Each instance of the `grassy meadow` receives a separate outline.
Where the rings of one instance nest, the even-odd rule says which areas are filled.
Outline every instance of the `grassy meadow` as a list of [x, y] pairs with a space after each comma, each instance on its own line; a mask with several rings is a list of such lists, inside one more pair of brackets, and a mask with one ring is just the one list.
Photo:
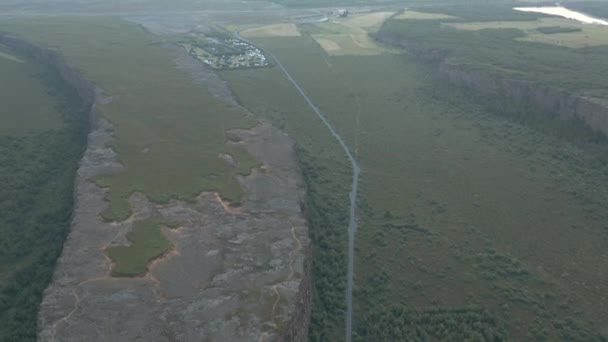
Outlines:
[[[470, 99], [475, 96], [434, 79], [432, 65], [418, 62], [412, 55], [394, 53], [330, 55], [309, 35], [323, 29], [303, 25], [301, 37], [254, 39], [262, 47], [274, 53], [333, 124], [356, 155], [362, 168], [356, 253], [355, 340], [446, 339], [600, 341], [607, 332], [608, 311], [599, 303], [608, 283], [606, 207], [608, 167], [602, 161], [608, 151], [605, 145], [592, 143], [574, 144], [550, 132], [541, 132], [513, 118], [498, 115]], [[221, 75], [230, 82], [240, 101], [255, 113], [271, 119], [296, 139], [309, 188], [309, 203], [316, 215], [337, 226], [322, 225], [311, 219], [315, 297], [311, 341], [342, 340], [344, 290], [341, 269], [344, 265], [348, 183], [350, 175], [346, 161], [328, 133], [319, 132], [320, 124], [277, 70], [228, 71]], [[336, 202], [320, 202], [318, 194], [325, 186], [342, 190], [330, 198]]]
[[161, 228], [161, 223], [154, 220], [138, 221], [134, 226], [133, 230], [127, 234], [127, 239], [132, 243], [128, 246], [116, 246], [108, 247], [106, 251], [114, 263], [112, 273], [115, 276], [138, 276], [147, 273], [148, 269], [148, 264], [153, 260], [165, 254], [171, 247], [170, 243], [162, 233]]
[[53, 69], [5, 47], [0, 47], [0, 72], [3, 80], [0, 84], [0, 322], [0, 341], [35, 341], [37, 312], [43, 291], [51, 279], [56, 261], [60, 254], [70, 224], [73, 201], [73, 184], [77, 166], [86, 145], [86, 137], [88, 130], [88, 110], [74, 89], [70, 88]]

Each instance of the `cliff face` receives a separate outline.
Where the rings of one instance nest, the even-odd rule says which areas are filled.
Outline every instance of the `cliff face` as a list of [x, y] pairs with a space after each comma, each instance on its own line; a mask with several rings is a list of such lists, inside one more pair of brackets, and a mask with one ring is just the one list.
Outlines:
[[557, 119], [564, 120], [579, 120], [596, 132], [608, 136], [608, 102], [578, 95], [553, 87], [530, 81], [504, 78], [494, 78], [479, 72], [471, 71], [445, 61], [446, 52], [440, 49], [429, 50], [422, 48], [415, 42], [409, 42], [388, 34], [381, 34], [374, 37], [381, 42], [405, 49], [418, 59], [424, 62], [438, 64], [438, 76], [452, 84], [471, 89], [486, 97], [503, 97], [514, 102], [533, 106]]
[[93, 83], [82, 77], [81, 73], [69, 65], [61, 54], [57, 50], [36, 45], [7, 34], [0, 33], [0, 43], [28, 55], [37, 60], [50, 65], [56, 69], [64, 80], [70, 85], [76, 89], [80, 96], [88, 106], [92, 106], [95, 99], [95, 87]]
[[482, 95], [492, 97], [501, 96], [520, 103], [530, 104], [560, 120], [580, 120], [593, 130], [608, 136], [608, 106], [595, 99], [575, 95], [563, 90], [524, 80], [491, 78], [476, 72], [464, 70], [455, 65], [441, 62], [438, 71], [440, 76], [455, 85], [470, 88]]
[[308, 341], [308, 335], [312, 306], [312, 286], [311, 269], [312, 253], [309, 245], [304, 251], [305, 256], [304, 267], [304, 276], [300, 283], [297, 294], [295, 308], [291, 320], [287, 323], [281, 338], [284, 342], [303, 342]]

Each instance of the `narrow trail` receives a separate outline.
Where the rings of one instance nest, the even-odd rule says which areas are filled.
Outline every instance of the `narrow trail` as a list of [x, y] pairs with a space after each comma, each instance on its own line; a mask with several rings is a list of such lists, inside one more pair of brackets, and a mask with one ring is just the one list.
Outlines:
[[[351, 342], [352, 338], [352, 297], [354, 277], [354, 256], [355, 234], [357, 229], [356, 212], [356, 202], [358, 191], [358, 184], [360, 172], [359, 166], [347, 145], [327, 119], [324, 113], [312, 102], [303, 89], [290, 74], [274, 54], [268, 52], [282, 72], [298, 91], [306, 101], [310, 108], [314, 111], [341, 146], [349, 160], [351, 164], [353, 175], [351, 190], [349, 195], [350, 201], [350, 218], [348, 230], [348, 261], [347, 278], [346, 301], [347, 308], [346, 315], [346, 342]], [[237, 37], [242, 38], [237, 33]]]

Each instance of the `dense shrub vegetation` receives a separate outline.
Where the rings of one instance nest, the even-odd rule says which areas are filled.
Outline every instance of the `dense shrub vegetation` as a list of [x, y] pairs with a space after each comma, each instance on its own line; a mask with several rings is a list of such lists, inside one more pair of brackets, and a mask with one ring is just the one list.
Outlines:
[[313, 308], [311, 320], [310, 341], [326, 341], [333, 340], [343, 329], [345, 310], [346, 269], [347, 258], [346, 251], [347, 231], [344, 227], [348, 227], [347, 202], [339, 196], [345, 191], [329, 179], [323, 176], [323, 170], [317, 167], [324, 163], [301, 147], [298, 154], [307, 187], [306, 215], [309, 221], [310, 236], [313, 243], [313, 257], [312, 261], [313, 283]]
[[[552, 238], [570, 239], [563, 246], [580, 246], [589, 235], [575, 229], [591, 215], [598, 217], [588, 225], [598, 230], [603, 227], [604, 197], [598, 195], [606, 183], [602, 166], [593, 169], [588, 166], [603, 149], [587, 131], [559, 125], [525, 103], [515, 104], [505, 99], [485, 99], [433, 77], [438, 62], [446, 60], [483, 72], [526, 78], [558, 79], [562, 85], [578, 87], [581, 80], [572, 79], [575, 68], [562, 60], [572, 57], [574, 62], [582, 63], [585, 53], [598, 64], [582, 68], [601, 68], [600, 48], [575, 50], [514, 40], [525, 34], [518, 30], [459, 31], [431, 20], [390, 20], [381, 33], [414, 43], [411, 52], [420, 52], [418, 61], [409, 55], [333, 56], [325, 54], [310, 37], [260, 39], [268, 51], [273, 51], [355, 151], [362, 166], [361, 191], [358, 199], [353, 338], [357, 341], [465, 341], [536, 340], [603, 341], [595, 327], [603, 317], [593, 318], [578, 300], [582, 289], [573, 281], [560, 278], [562, 267], [573, 258], [571, 253], [553, 252]], [[338, 154], [327, 160], [336, 142], [320, 135], [327, 130], [307, 121], [315, 114], [302, 109], [301, 99], [275, 69], [226, 74], [241, 102], [253, 112], [264, 114], [296, 140], [308, 189], [307, 211], [313, 248], [314, 307], [310, 336], [312, 341], [338, 341], [344, 339], [345, 204], [344, 195], [349, 179]], [[545, 280], [538, 264], [555, 263], [557, 284]], [[595, 149], [579, 149], [562, 140], [568, 135]], [[581, 278], [594, 279], [595, 268], [580, 272]], [[594, 74], [585, 85], [606, 83], [602, 78]], [[594, 260], [598, 250], [578, 250]], [[476, 21], [483, 15], [494, 21], [496, 14], [479, 12]], [[561, 63], [571, 79], [559, 75]], [[522, 20], [522, 16], [509, 9], [513, 20]], [[439, 8], [438, 13], [457, 15]]]
[[403, 307], [396, 306], [376, 313], [367, 314], [367, 324], [363, 325], [357, 330], [356, 341], [493, 341], [497, 342], [507, 340], [507, 336], [503, 326], [487, 312], [474, 307], [457, 309], [432, 308], [425, 310], [409, 310]]
[[27, 136], [0, 136], [0, 341], [34, 341], [36, 334], [36, 313], [44, 290], [51, 278], [56, 261], [61, 252], [69, 227], [73, 203], [73, 184], [78, 162], [86, 145], [86, 138], [88, 131], [88, 110], [74, 89], [68, 87], [54, 70], [45, 67], [39, 78], [48, 88], [50, 94], [56, 99], [58, 108], [63, 114], [64, 124], [58, 129]]
[[547, 34], [568, 33], [574, 32], [578, 32], [582, 31], [582, 29], [577, 27], [572, 27], [552, 26], [548, 26], [546, 27], [539, 27], [537, 30], [542, 33]]

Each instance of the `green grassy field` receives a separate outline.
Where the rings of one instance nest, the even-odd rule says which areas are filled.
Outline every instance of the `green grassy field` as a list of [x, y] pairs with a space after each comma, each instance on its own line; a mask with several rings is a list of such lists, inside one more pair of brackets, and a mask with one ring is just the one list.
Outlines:
[[[239, 203], [242, 191], [234, 176], [247, 174], [256, 163], [244, 150], [226, 145], [225, 132], [232, 128], [245, 128], [254, 125], [255, 121], [244, 113], [212, 97], [204, 87], [193, 82], [187, 74], [176, 69], [169, 51], [153, 36], [138, 26], [121, 20], [108, 18], [43, 18], [3, 22], [0, 29], [12, 31], [19, 36], [45, 45], [59, 48], [69, 61], [103, 89], [107, 96], [113, 96], [111, 103], [99, 106], [102, 113], [113, 124], [115, 138], [112, 145], [125, 169], [117, 174], [99, 176], [95, 182], [109, 189], [107, 196], [111, 206], [102, 215], [107, 220], [123, 220], [129, 217], [130, 211], [127, 199], [134, 192], [142, 192], [152, 201], [160, 203], [175, 198], [190, 200], [203, 191], [217, 191], [226, 200], [235, 205]], [[218, 156], [223, 153], [231, 154], [237, 162], [236, 166], [229, 165]]]
[[[607, 209], [602, 205], [608, 198], [606, 164], [599, 162], [608, 150], [604, 145], [576, 146], [550, 133], [543, 133], [494, 114], [470, 100], [472, 95], [434, 80], [431, 65], [421, 64], [408, 55], [384, 54], [373, 56], [330, 56], [309, 36], [294, 38], [268, 38], [255, 41], [277, 55], [317, 105], [322, 109], [354, 152], [362, 168], [359, 208], [360, 227], [357, 234], [355, 340], [376, 339], [399, 340], [415, 322], [418, 337], [488, 340], [600, 340], [608, 315], [603, 305], [595, 305], [605, 290], [607, 264], [597, 256], [605, 255]], [[224, 72], [242, 103], [258, 114], [268, 116], [294, 136], [303, 151], [340, 151], [330, 138], [312, 138], [320, 133], [301, 122], [314, 120], [314, 114], [302, 106], [276, 70]], [[343, 339], [343, 307], [335, 308], [344, 298], [342, 274], [329, 271], [343, 266], [345, 225], [321, 226], [312, 221], [311, 227], [315, 256], [315, 303], [310, 337], [314, 341]], [[303, 153], [304, 170], [315, 191], [327, 184], [347, 192], [349, 172], [334, 171], [329, 160]], [[328, 220], [345, 217], [348, 204], [344, 195], [333, 204], [311, 203]], [[387, 319], [400, 329], [380, 328]], [[335, 240], [323, 239], [323, 234], [333, 234]], [[328, 265], [317, 264], [330, 259], [337, 260]], [[435, 309], [442, 314], [429, 315]], [[339, 155], [340, 166], [346, 163]]]
[[0, 58], [0, 72], [2, 79], [0, 86], [0, 322], [0, 341], [36, 341], [36, 316], [43, 291], [51, 279], [56, 261], [60, 254], [71, 220], [74, 179], [78, 162], [85, 147], [88, 130], [88, 110], [75, 91], [66, 84], [54, 70], [6, 48], [2, 48], [0, 52], [11, 58]]
[[138, 221], [134, 226], [132, 231], [126, 235], [131, 244], [128, 246], [117, 246], [109, 247], [106, 251], [114, 263], [112, 270], [113, 276], [138, 276], [147, 273], [149, 262], [165, 254], [171, 247], [170, 243], [164, 236], [161, 231], [161, 223], [154, 220]]

